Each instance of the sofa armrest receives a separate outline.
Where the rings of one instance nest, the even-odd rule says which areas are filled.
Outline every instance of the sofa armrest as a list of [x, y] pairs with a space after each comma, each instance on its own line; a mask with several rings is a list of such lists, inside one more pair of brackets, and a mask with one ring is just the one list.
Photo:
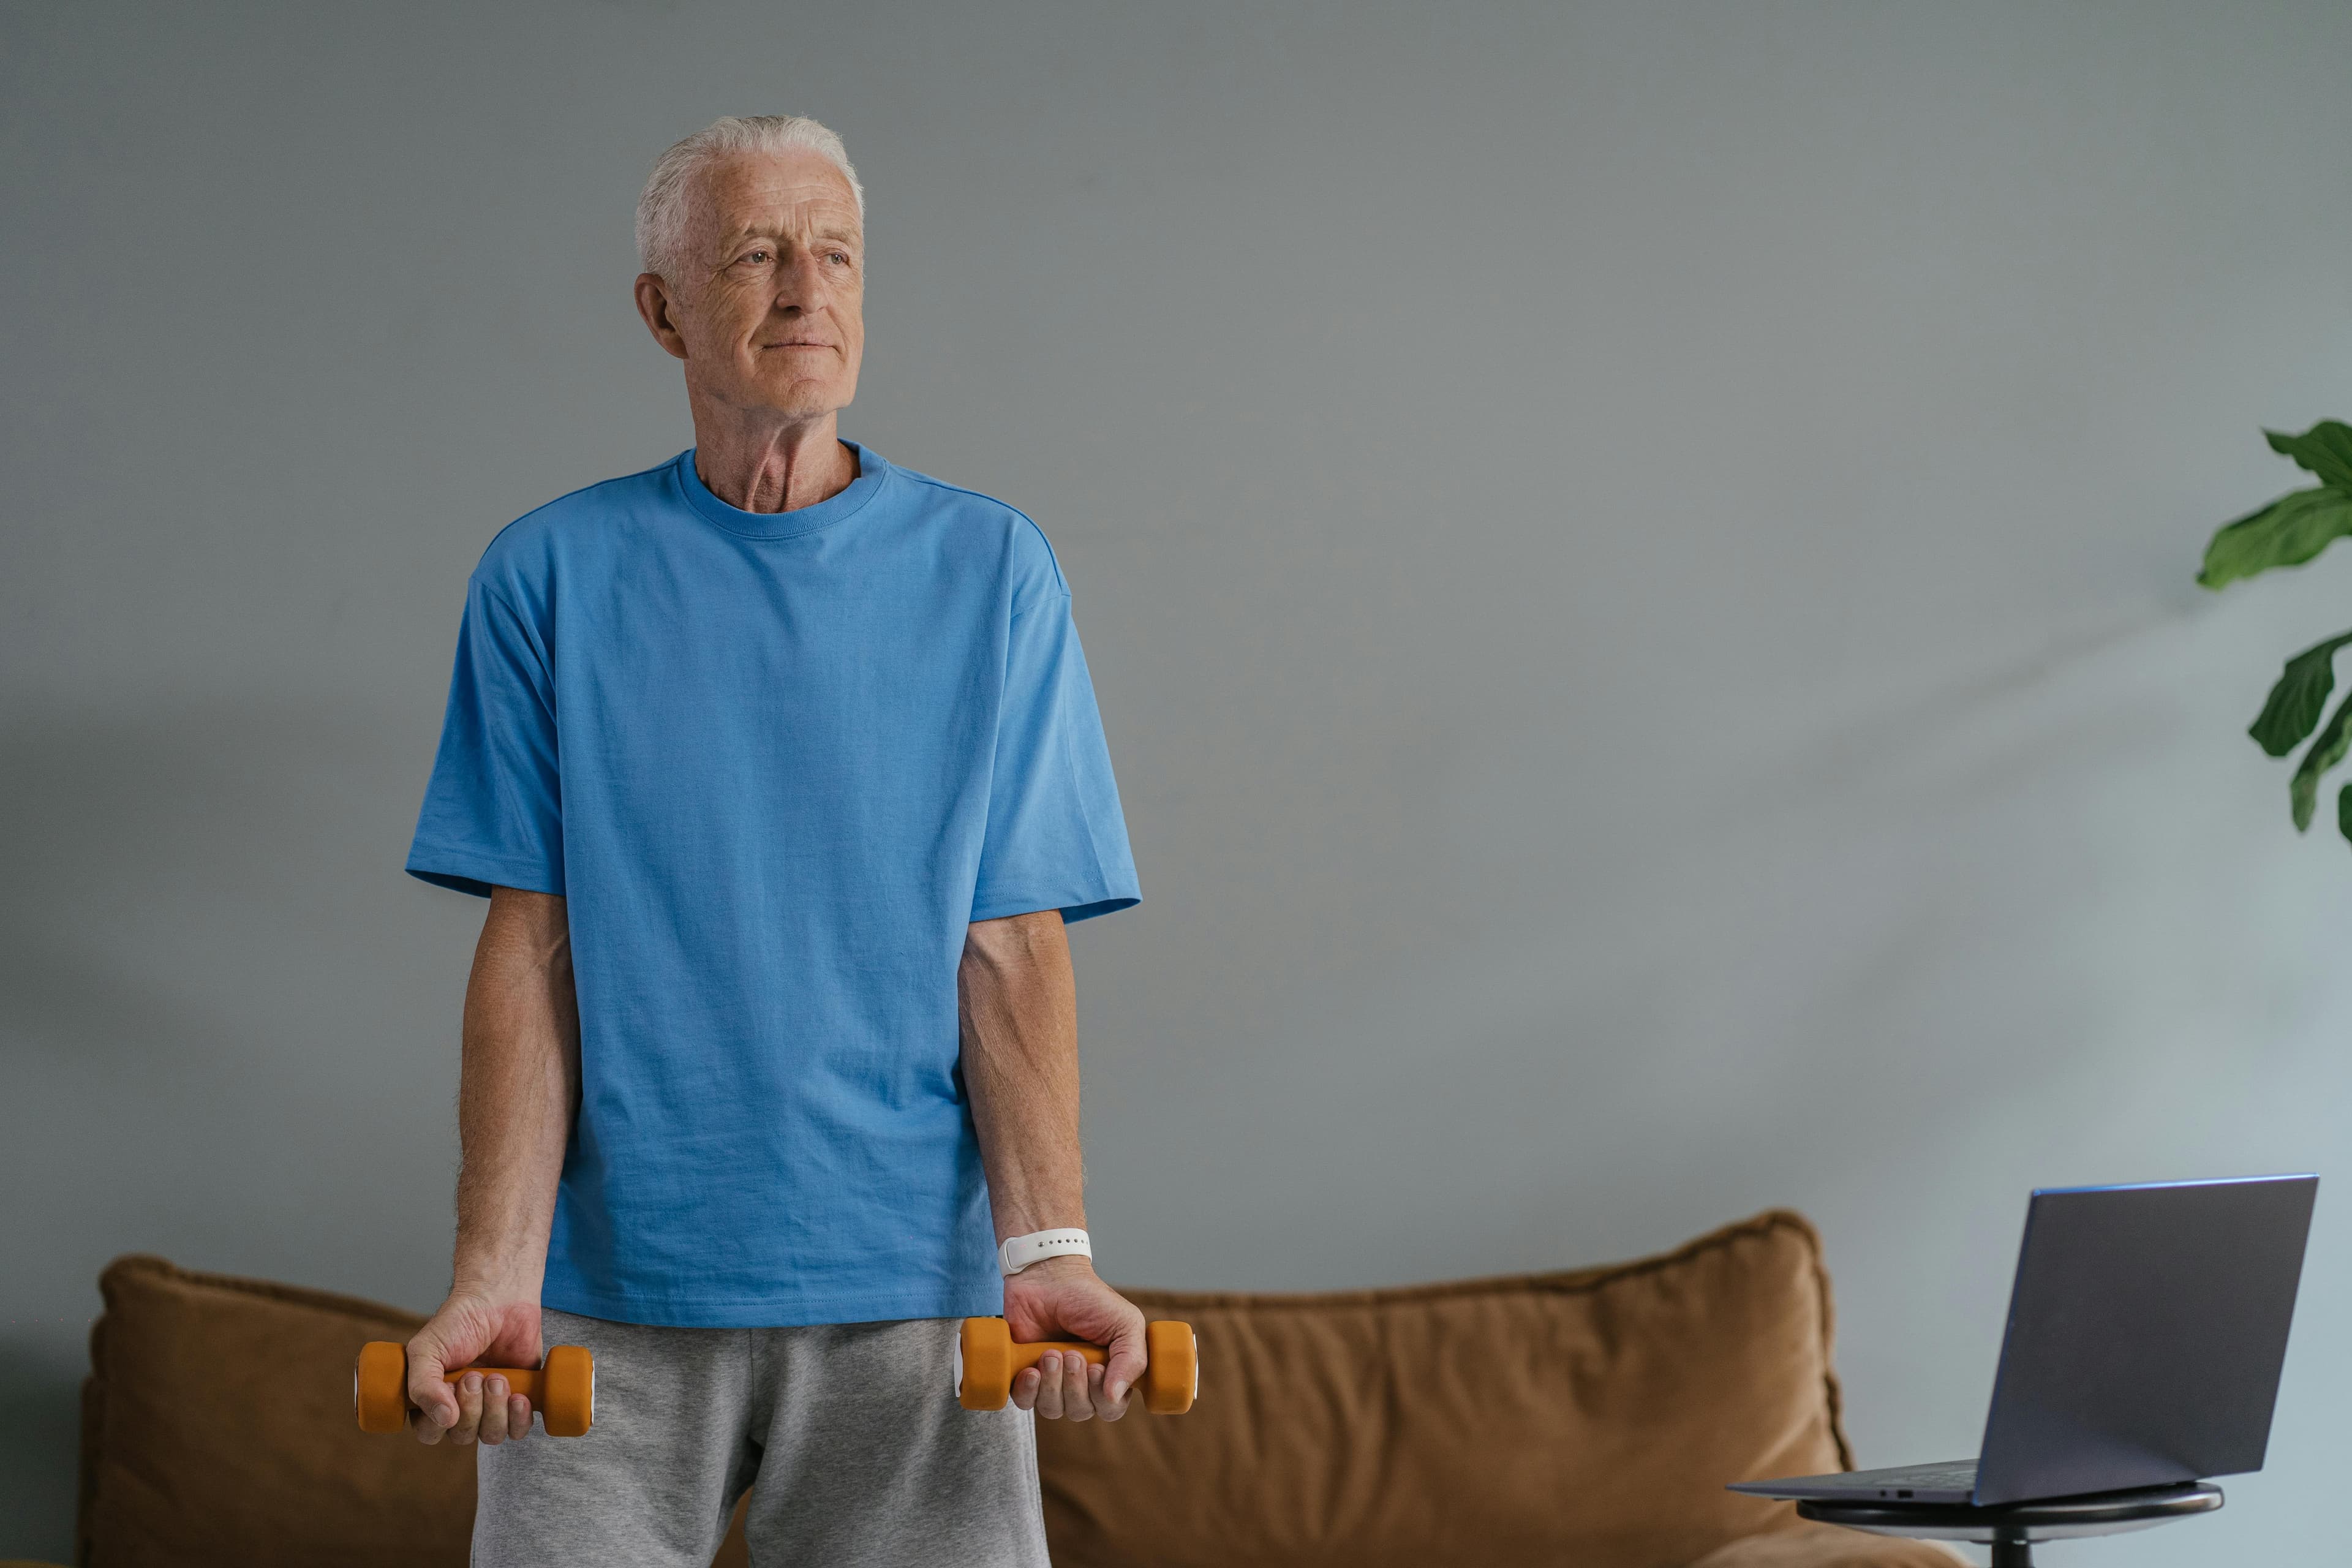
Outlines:
[[1951, 1568], [1967, 1561], [1957, 1551], [1936, 1542], [1885, 1537], [1830, 1525], [1807, 1523], [1794, 1528], [1749, 1536], [1723, 1546], [1692, 1564], [1690, 1568]]

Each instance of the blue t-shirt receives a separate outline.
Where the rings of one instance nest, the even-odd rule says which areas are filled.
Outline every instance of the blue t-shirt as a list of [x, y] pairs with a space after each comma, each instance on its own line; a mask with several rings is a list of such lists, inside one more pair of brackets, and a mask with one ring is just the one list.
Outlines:
[[406, 868], [425, 880], [481, 895], [494, 884], [566, 896], [580, 1021], [582, 1100], [563, 1165], [541, 1300], [552, 1308], [641, 1324], [767, 1326], [979, 1315], [1002, 1310], [988, 1197], [960, 1063], [957, 968], [968, 922], [1052, 909], [1075, 921], [1134, 904], [1139, 893], [1105, 741], [1061, 571], [1038, 528], [1015, 510], [854, 449], [860, 476], [833, 499], [780, 514], [739, 511], [703, 486], [689, 451], [660, 468], [580, 490], [524, 516], [494, 539], [470, 581], [443, 735]]

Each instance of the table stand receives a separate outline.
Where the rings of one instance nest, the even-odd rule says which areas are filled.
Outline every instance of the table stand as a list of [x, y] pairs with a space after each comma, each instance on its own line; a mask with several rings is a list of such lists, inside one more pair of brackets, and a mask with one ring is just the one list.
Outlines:
[[2224, 1500], [2221, 1489], [2206, 1482], [1990, 1507], [1879, 1500], [1799, 1500], [1798, 1510], [1802, 1518], [1886, 1535], [1989, 1544], [1992, 1549], [1992, 1568], [2032, 1568], [2032, 1548], [2035, 1542], [2136, 1531], [2221, 1509]]

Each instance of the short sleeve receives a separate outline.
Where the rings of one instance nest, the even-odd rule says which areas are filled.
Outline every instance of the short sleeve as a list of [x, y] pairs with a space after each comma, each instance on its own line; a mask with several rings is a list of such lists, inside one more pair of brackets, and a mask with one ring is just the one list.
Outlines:
[[987, 821], [971, 917], [978, 921], [1057, 908], [1070, 922], [1129, 907], [1139, 901], [1139, 891], [1099, 712], [1066, 592], [1047, 592], [1013, 615], [992, 775]]
[[405, 869], [425, 881], [486, 898], [496, 885], [556, 894], [564, 892], [558, 741], [552, 685], [541, 639], [533, 626], [478, 578], [469, 584], [442, 735]]

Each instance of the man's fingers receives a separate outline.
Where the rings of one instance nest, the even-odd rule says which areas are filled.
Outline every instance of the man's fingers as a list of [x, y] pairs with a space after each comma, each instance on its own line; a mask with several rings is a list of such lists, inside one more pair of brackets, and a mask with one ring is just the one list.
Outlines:
[[1036, 1403], [1043, 1379], [1038, 1370], [1034, 1366], [1021, 1370], [1013, 1380], [1011, 1395], [1012, 1403], [1022, 1411], [1031, 1411]]
[[532, 1410], [529, 1398], [520, 1394], [511, 1394], [509, 1400], [509, 1435], [510, 1440], [520, 1440], [528, 1436], [531, 1429]]
[[479, 1373], [468, 1371], [456, 1386], [458, 1418], [448, 1433], [454, 1442], [469, 1445], [476, 1441], [481, 1418], [482, 1393], [482, 1378]]
[[1083, 1421], [1091, 1415], [1091, 1406], [1087, 1396], [1087, 1363], [1074, 1352], [1056, 1352], [1045, 1358], [1056, 1365], [1059, 1376], [1059, 1415], [1062, 1419]]
[[442, 1382], [442, 1357], [440, 1352], [409, 1339], [409, 1403], [428, 1415], [441, 1415], [436, 1427], [447, 1427], [457, 1421], [457, 1400], [449, 1396], [449, 1384]]
[[1095, 1415], [1108, 1422], [1118, 1419], [1125, 1412], [1125, 1401], [1113, 1402], [1107, 1394], [1108, 1372], [1105, 1366], [1094, 1366], [1089, 1369], [1090, 1380], [1090, 1398]]
[[1148, 1364], [1144, 1328], [1140, 1314], [1137, 1312], [1131, 1321], [1122, 1326], [1108, 1344], [1103, 1383], [1106, 1398], [1123, 1410], [1128, 1395], [1136, 1381], [1142, 1376]]
[[482, 1415], [477, 1436], [485, 1446], [498, 1446], [505, 1441], [509, 1428], [508, 1419], [510, 1394], [509, 1386], [502, 1376], [491, 1375], [482, 1379]]
[[1107, 1366], [1091, 1367], [1091, 1394], [1096, 1414], [1104, 1421], [1115, 1421], [1124, 1415], [1128, 1402], [1125, 1397], [1113, 1398], [1108, 1393], [1109, 1377]]
[[437, 1441], [437, 1434], [456, 1426], [458, 1416], [458, 1403], [443, 1376], [446, 1363], [439, 1347], [413, 1341], [407, 1348], [408, 1373], [407, 1394], [409, 1403], [422, 1414], [423, 1419], [434, 1428], [436, 1436], [424, 1437], [426, 1442]]
[[1094, 1414], [1092, 1390], [1099, 1386], [1098, 1379], [1089, 1379], [1095, 1369], [1076, 1352], [1064, 1352], [1064, 1413], [1066, 1420], [1079, 1421], [1090, 1420]]
[[1064, 1406], [1063, 1384], [1060, 1366], [1061, 1358], [1058, 1352], [1048, 1352], [1040, 1358], [1038, 1364], [1041, 1379], [1036, 1402], [1036, 1415], [1045, 1419], [1059, 1419], [1063, 1414]]

